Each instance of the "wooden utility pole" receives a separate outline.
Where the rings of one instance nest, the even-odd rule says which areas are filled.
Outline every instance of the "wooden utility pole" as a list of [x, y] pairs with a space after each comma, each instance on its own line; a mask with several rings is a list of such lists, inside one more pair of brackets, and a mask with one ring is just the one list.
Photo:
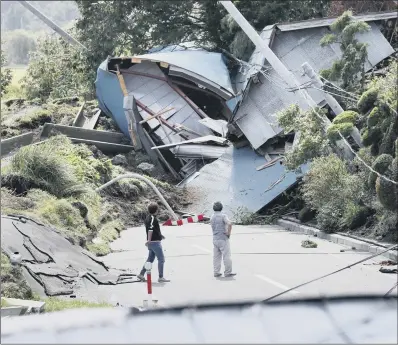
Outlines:
[[[298, 89], [298, 91], [306, 100], [311, 107], [317, 107], [317, 104], [305, 89], [300, 89], [300, 85], [293, 73], [290, 72], [282, 62], [260, 36], [234, 5], [231, 1], [220, 1], [220, 2], [231, 16], [254, 44], [259, 51], [260, 51], [271, 66], [286, 83], [289, 88]], [[352, 155], [346, 143], [342, 142], [344, 149], [344, 154], [346, 158], [351, 159]], [[324, 116], [323, 121], [325, 131], [331, 123], [329, 119]], [[296, 137], [293, 144], [294, 145], [298, 141]], [[300, 133], [296, 133], [297, 138], [299, 134]]]
[[47, 25], [60, 35], [67, 41], [71, 44], [76, 46], [82, 49], [86, 50], [87, 48], [62, 29], [36, 8], [26, 1], [19, 1], [20, 4], [26, 8], [45, 23]]

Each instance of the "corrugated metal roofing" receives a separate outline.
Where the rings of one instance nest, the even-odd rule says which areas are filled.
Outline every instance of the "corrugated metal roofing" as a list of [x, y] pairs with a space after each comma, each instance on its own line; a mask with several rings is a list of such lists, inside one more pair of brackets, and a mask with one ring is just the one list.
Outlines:
[[231, 93], [231, 95], [234, 95], [234, 91], [231, 82], [229, 72], [224, 62], [221, 54], [198, 50], [181, 50], [179, 51], [154, 53], [135, 56], [137, 58], [153, 61], [164, 62], [174, 66], [179, 67], [205, 78], [215, 83]]
[[[332, 17], [334, 18], [329, 18], [315, 19], [295, 22], [285, 23], [276, 24], [279, 30], [284, 31], [288, 31], [305, 29], [319, 27], [329, 26], [335, 21], [337, 17]], [[369, 22], [382, 20], [389, 19], [397, 18], [397, 11], [393, 12], [384, 12], [372, 13], [357, 15], [353, 16], [356, 20]]]
[[[249, 212], [256, 212], [268, 204], [281, 193], [294, 184], [300, 175], [293, 172], [288, 172], [283, 165], [277, 164], [257, 172], [256, 168], [266, 162], [264, 157], [258, 155], [249, 147], [238, 149], [233, 147], [229, 147], [224, 155], [212, 163], [205, 166], [200, 170], [200, 174], [187, 185], [188, 190], [195, 195], [192, 205], [189, 206], [187, 212], [202, 212], [208, 216], [212, 214], [212, 206], [215, 201], [221, 201], [224, 206], [223, 211], [231, 218], [242, 208]], [[301, 167], [304, 174], [307, 170], [308, 166], [305, 165]]]
[[[287, 86], [275, 72], [271, 69], [267, 71], [270, 81], [259, 74], [260, 83], [256, 84], [251, 83], [249, 90], [236, 114], [237, 124], [253, 147], [257, 149], [273, 136], [280, 132], [277, 128], [274, 135], [272, 130], [276, 125], [275, 113], [292, 104], [298, 103], [303, 110], [308, 109], [308, 104], [304, 101], [299, 92], [289, 92], [285, 90]], [[308, 77], [303, 75], [301, 66], [304, 62], [308, 62], [316, 72], [331, 67], [334, 61], [341, 57], [341, 51], [337, 43], [330, 46], [321, 47], [319, 43], [324, 34], [328, 33], [327, 28], [314, 27], [295, 31], [279, 32], [273, 37], [271, 48], [284, 64], [295, 76], [300, 85], [310, 81]], [[375, 23], [369, 23], [371, 30], [358, 36], [358, 40], [369, 43], [368, 50], [368, 61], [365, 66], [368, 70], [394, 52], [393, 48], [385, 38]], [[318, 105], [324, 104], [325, 100], [322, 92], [314, 89], [309, 88], [307, 91]], [[256, 52], [255, 60], [268, 66], [263, 55]]]

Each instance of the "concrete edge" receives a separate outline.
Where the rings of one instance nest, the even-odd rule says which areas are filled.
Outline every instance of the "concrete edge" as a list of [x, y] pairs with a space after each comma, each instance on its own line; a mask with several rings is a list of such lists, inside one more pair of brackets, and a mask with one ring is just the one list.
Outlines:
[[[358, 251], [367, 252], [374, 254], [382, 252], [385, 248], [375, 245], [370, 244], [366, 242], [337, 234], [329, 234], [315, 228], [294, 222], [282, 219], [277, 220], [278, 225], [285, 229], [289, 231], [300, 232], [305, 234], [314, 236], [314, 234], [318, 238], [330, 241], [337, 244], [344, 245], [350, 247], [355, 247]], [[390, 260], [396, 262], [398, 261], [398, 251], [389, 251], [380, 255], [381, 256]]]
[[33, 142], [34, 134], [33, 132], [29, 132], [20, 135], [14, 136], [10, 138], [1, 140], [1, 157], [2, 157], [8, 154], [14, 150], [14, 149], [29, 145]]

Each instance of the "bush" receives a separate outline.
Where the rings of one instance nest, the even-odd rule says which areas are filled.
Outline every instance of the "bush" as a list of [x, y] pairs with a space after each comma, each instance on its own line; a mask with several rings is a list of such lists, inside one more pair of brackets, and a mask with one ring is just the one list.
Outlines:
[[116, 220], [114, 220], [103, 225], [98, 234], [98, 237], [105, 241], [106, 242], [111, 242], [115, 240], [119, 237], [119, 233], [123, 230], [123, 225], [120, 221]]
[[341, 139], [339, 132], [345, 137], [349, 136], [354, 128], [354, 124], [347, 122], [343, 122], [345, 123], [333, 123], [328, 127], [327, 132], [328, 139], [332, 142], [335, 142]]
[[396, 185], [382, 178], [378, 177], [377, 176], [376, 185], [376, 192], [378, 199], [383, 206], [388, 210], [397, 212], [398, 210], [397, 190]]
[[359, 115], [357, 112], [353, 111], [344, 111], [338, 115], [333, 119], [333, 123], [336, 124], [348, 123], [355, 124], [358, 119]]
[[388, 169], [391, 164], [392, 164], [393, 158], [391, 155], [387, 154], [382, 154], [376, 158], [372, 166], [372, 168], [376, 171], [381, 174], [384, 174]]
[[110, 253], [111, 251], [109, 244], [105, 242], [101, 243], [91, 243], [87, 245], [88, 250], [93, 253], [97, 256], [104, 256]]
[[378, 124], [382, 118], [382, 116], [381, 112], [380, 112], [378, 107], [374, 107], [376, 108], [373, 108], [368, 117], [367, 122], [368, 126], [371, 127], [372, 127]]
[[378, 144], [381, 139], [382, 139], [383, 135], [379, 127], [373, 127], [369, 129], [366, 129], [362, 135], [362, 141], [365, 146], [369, 146], [373, 144]]
[[305, 223], [315, 218], [316, 212], [308, 207], [303, 207], [305, 208], [301, 209], [298, 215], [298, 219], [299, 219], [301, 223]]
[[344, 212], [343, 217], [343, 221], [346, 226], [350, 229], [352, 230], [357, 228], [365, 224], [369, 215], [371, 215], [371, 209], [367, 207], [361, 206], [357, 204], [349, 203], [351, 204], [348, 204]]
[[368, 112], [374, 105], [377, 99], [378, 94], [378, 90], [376, 88], [372, 88], [363, 93], [358, 102], [357, 106], [360, 112], [364, 114]]
[[341, 225], [342, 227], [341, 221], [342, 213], [340, 209], [328, 204], [319, 209], [316, 218], [318, 226], [326, 233], [333, 233], [341, 230]]

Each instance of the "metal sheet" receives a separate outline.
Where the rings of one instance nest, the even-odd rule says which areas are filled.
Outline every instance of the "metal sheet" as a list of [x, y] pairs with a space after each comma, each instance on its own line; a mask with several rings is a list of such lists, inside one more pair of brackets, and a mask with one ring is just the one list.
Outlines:
[[225, 153], [228, 148], [227, 147], [223, 147], [212, 145], [197, 145], [189, 144], [178, 146], [171, 150], [177, 158], [205, 159], [216, 159], [221, 157]]
[[[278, 29], [282, 31], [288, 31], [306, 29], [310, 28], [319, 27], [330, 26], [336, 19], [336, 17], [330, 18], [307, 20], [305, 21], [292, 22], [284, 24], [277, 24]], [[365, 22], [397, 18], [397, 12], [383, 12], [381, 13], [372, 13], [354, 16], [355, 19], [362, 21], [367, 21]]]
[[205, 118], [198, 121], [200, 122], [200, 123], [216, 132], [222, 136], [222, 137], [226, 137], [225, 136], [228, 131], [227, 124], [228, 124], [227, 121], [223, 120], [216, 120], [209, 118]]
[[[195, 197], [193, 204], [188, 207], [187, 212], [198, 213], [203, 213], [208, 216], [212, 214], [212, 206], [215, 201], [221, 201], [224, 206], [224, 210], [229, 217], [234, 218], [241, 208], [249, 212], [256, 212], [265, 206], [291, 186], [296, 183], [296, 179], [301, 175], [294, 172], [288, 172], [283, 165], [278, 164], [258, 172], [255, 168], [265, 163], [265, 158], [256, 154], [252, 149], [248, 147], [237, 149], [233, 147], [229, 147], [224, 155], [214, 162], [203, 167], [200, 171], [200, 175], [187, 186], [189, 192], [194, 193]], [[304, 173], [307, 171], [308, 166], [304, 165], [301, 169]], [[280, 183], [275, 183], [280, 179]]]
[[135, 57], [152, 61], [163, 62], [169, 63], [171, 65], [185, 69], [205, 78], [227, 90], [231, 93], [234, 94], [228, 70], [224, 62], [221, 54], [197, 50], [182, 50], [184, 51], [162, 52], [135, 56]]
[[155, 147], [153, 149], [157, 148], [157, 149], [174, 147], [178, 145], [193, 144], [207, 143], [210, 142], [215, 143], [221, 145], [225, 145], [227, 142], [227, 140], [223, 138], [217, 137], [212, 135], [208, 135], [203, 137], [191, 139], [186, 141], [184, 141], [178, 144], [167, 144]]

